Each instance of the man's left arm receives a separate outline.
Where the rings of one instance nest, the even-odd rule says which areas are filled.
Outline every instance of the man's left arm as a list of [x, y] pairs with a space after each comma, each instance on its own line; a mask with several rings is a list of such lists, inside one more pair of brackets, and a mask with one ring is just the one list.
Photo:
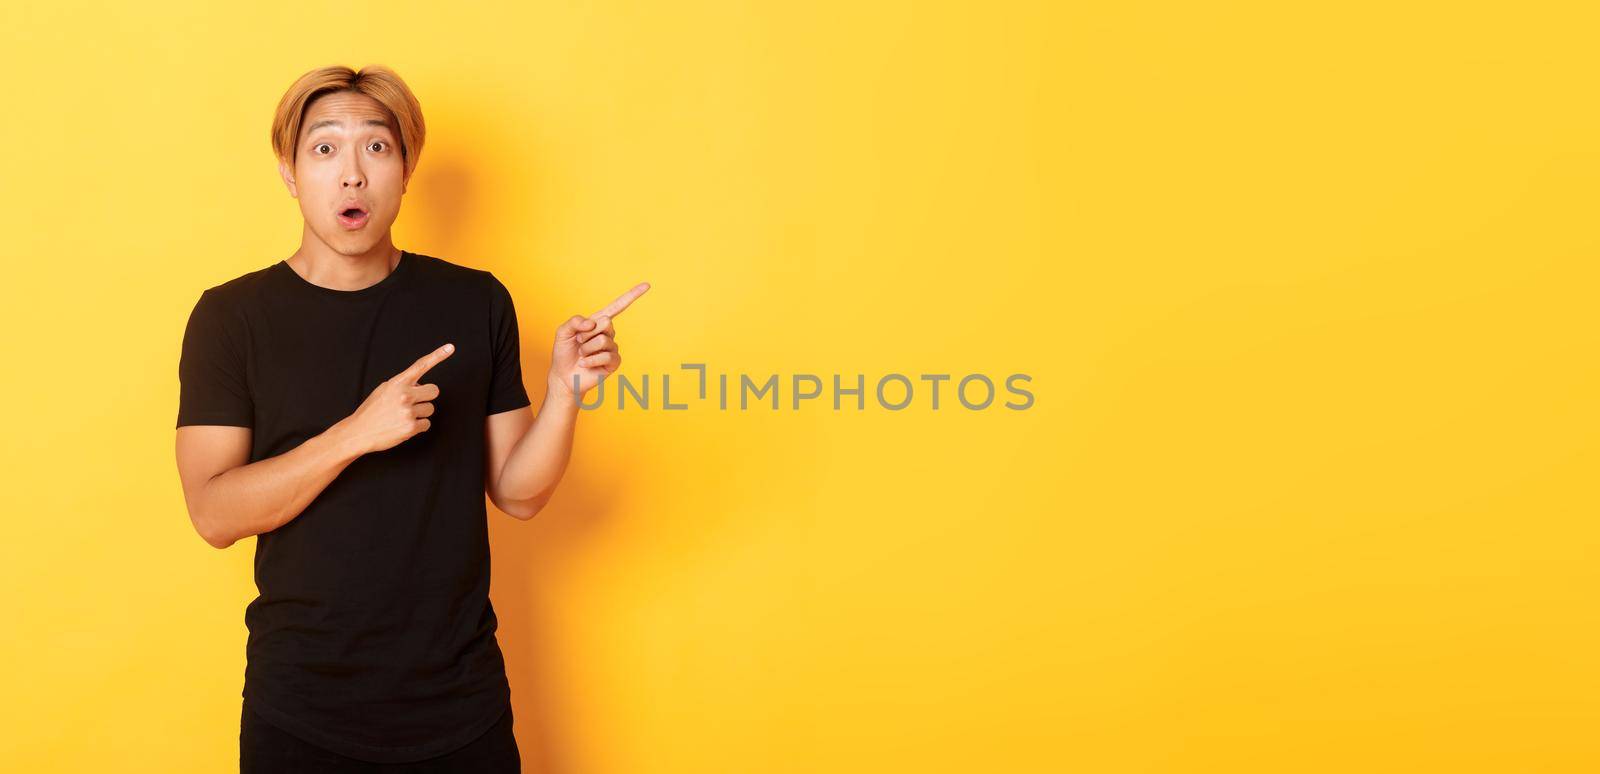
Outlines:
[[651, 287], [642, 282], [593, 315], [569, 317], [556, 331], [546, 393], [536, 418], [527, 406], [491, 415], [486, 420], [487, 453], [486, 490], [493, 504], [509, 515], [526, 521], [547, 505], [565, 471], [570, 458], [579, 404], [585, 395], [619, 367], [621, 361], [613, 318]]

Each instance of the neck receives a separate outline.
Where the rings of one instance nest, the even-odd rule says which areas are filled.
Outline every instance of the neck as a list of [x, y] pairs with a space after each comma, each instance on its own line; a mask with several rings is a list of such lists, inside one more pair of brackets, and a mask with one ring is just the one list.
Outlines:
[[388, 232], [369, 249], [354, 254], [336, 250], [325, 243], [306, 226], [299, 249], [285, 261], [307, 281], [320, 286], [338, 290], [357, 290], [373, 285], [390, 274], [398, 264], [402, 252], [394, 245]]

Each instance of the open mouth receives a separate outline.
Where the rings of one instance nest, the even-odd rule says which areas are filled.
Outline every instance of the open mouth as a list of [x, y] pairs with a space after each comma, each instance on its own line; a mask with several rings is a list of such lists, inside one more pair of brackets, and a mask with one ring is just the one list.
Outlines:
[[358, 229], [363, 227], [367, 222], [369, 215], [367, 211], [359, 207], [352, 207], [341, 211], [338, 215], [338, 219], [342, 226], [348, 229]]

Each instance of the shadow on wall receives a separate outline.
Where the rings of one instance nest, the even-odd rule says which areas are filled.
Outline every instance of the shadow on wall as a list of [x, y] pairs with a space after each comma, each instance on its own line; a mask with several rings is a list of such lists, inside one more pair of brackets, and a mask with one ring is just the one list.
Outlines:
[[414, 232], [423, 235], [423, 245], [401, 245], [407, 249], [479, 268], [494, 269], [474, 262], [468, 257], [474, 243], [471, 220], [474, 203], [474, 189], [472, 171], [467, 161], [446, 151], [437, 154], [425, 152], [408, 186], [400, 216]]

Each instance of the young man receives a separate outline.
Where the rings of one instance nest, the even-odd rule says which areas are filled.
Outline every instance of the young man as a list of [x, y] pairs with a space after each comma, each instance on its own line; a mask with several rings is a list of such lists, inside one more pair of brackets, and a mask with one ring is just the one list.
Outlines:
[[573, 315], [556, 330], [546, 394], [536, 418], [521, 379], [518, 324], [510, 293], [491, 273], [394, 247], [390, 232], [425, 139], [420, 105], [405, 84], [387, 67], [313, 69], [295, 82], [279, 104], [271, 132], [280, 173], [305, 218], [301, 244], [291, 257], [203, 291], [182, 338], [176, 457], [190, 519], [201, 537], [218, 549], [255, 534], [258, 596], [245, 610], [248, 638], [241, 725], [242, 771], [338, 771], [394, 764], [403, 771], [518, 771], [521, 759], [511, 729], [510, 694], [488, 594], [490, 575], [484, 496], [516, 519], [530, 519], [550, 500], [569, 459], [579, 399], [621, 364], [612, 319], [650, 286], [641, 283], [592, 316]]

